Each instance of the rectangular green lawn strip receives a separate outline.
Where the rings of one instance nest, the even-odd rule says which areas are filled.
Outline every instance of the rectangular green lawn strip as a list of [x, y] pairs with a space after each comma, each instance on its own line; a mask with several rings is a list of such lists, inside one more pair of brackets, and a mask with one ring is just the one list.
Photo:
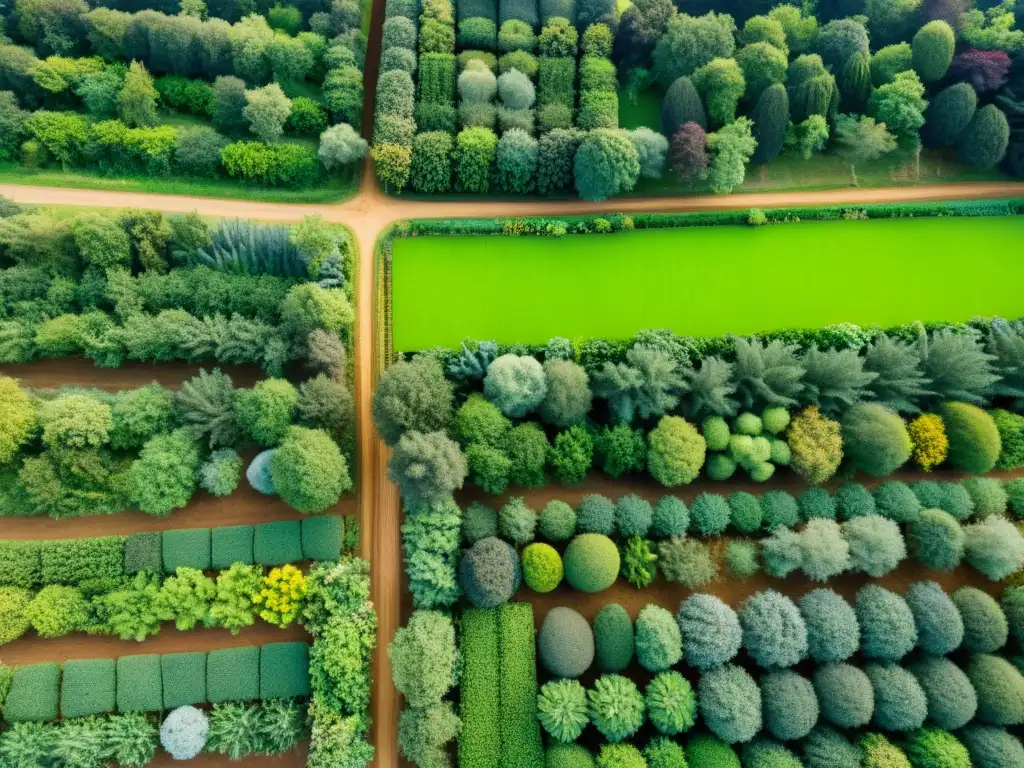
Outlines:
[[537, 714], [537, 679], [533, 611], [530, 603], [508, 603], [498, 609], [498, 625], [500, 666], [499, 697], [501, 716], [501, 768], [534, 768], [544, 764], [544, 753]]
[[562, 237], [436, 236], [396, 239], [392, 250], [394, 346], [397, 351], [413, 351], [436, 346], [456, 347], [465, 338], [542, 344], [554, 336], [626, 338], [645, 328], [668, 328], [681, 335], [715, 336], [849, 323], [887, 327], [917, 320], [959, 322], [978, 316], [1024, 316], [1024, 294], [1018, 289], [1024, 270], [1019, 254], [1024, 237], [1024, 216], [884, 219], [782, 224], [760, 227], [726, 226], [655, 230]]
[[464, 727], [459, 742], [459, 765], [463, 768], [499, 768], [501, 757], [499, 698], [498, 612], [492, 609], [470, 609], [463, 614], [461, 646], [464, 658], [464, 669], [460, 689], [460, 713]]
[[91, 659], [67, 661], [63, 667], [60, 707], [62, 718], [82, 717], [88, 715], [108, 713], [115, 709], [115, 659]]
[[217, 703], [227, 701], [247, 701], [259, 698], [259, 689], [260, 649], [256, 645], [236, 648], [224, 649], [210, 651], [207, 658], [207, 698], [210, 703]]
[[142, 654], [144, 655], [123, 656], [117, 659], [116, 667], [117, 699], [117, 709], [121, 712], [145, 712], [160, 711], [163, 707], [161, 664], [160, 656], [155, 654]]
[[161, 655], [161, 663], [164, 709], [171, 709], [181, 706], [203, 703], [207, 701], [206, 675], [207, 671], [207, 654], [203, 652], [186, 652]]
[[4, 702], [3, 716], [8, 722], [31, 721], [50, 721], [57, 720], [61, 669], [57, 663], [40, 663], [20, 667], [15, 670], [10, 690]]

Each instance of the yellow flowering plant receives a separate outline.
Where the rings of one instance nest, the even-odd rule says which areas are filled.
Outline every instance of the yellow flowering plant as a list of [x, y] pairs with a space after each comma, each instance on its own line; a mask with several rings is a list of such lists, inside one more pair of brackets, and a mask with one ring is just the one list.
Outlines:
[[949, 444], [943, 421], [938, 415], [925, 413], [919, 416], [908, 424], [908, 432], [913, 445], [912, 459], [925, 471], [929, 471], [947, 458]]
[[302, 572], [293, 565], [273, 568], [263, 579], [261, 587], [252, 597], [252, 602], [259, 610], [260, 617], [269, 623], [285, 628], [298, 617], [307, 588], [306, 578]]

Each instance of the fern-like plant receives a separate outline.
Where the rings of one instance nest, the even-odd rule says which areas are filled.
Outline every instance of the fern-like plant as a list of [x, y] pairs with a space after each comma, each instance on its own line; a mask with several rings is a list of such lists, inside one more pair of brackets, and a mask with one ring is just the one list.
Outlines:
[[680, 374], [676, 362], [664, 351], [635, 344], [626, 354], [626, 362], [618, 364], [607, 362], [592, 377], [592, 390], [595, 395], [607, 400], [615, 422], [630, 423], [635, 418], [647, 419], [661, 416], [675, 408], [679, 401], [679, 394], [686, 390], [686, 382]]
[[475, 342], [469, 340], [461, 342], [461, 352], [450, 361], [447, 367], [448, 374], [453, 378], [463, 381], [478, 381], [483, 379], [489, 366], [497, 356], [498, 350], [497, 344], [493, 341], [487, 341]]
[[993, 368], [994, 356], [986, 353], [973, 329], [958, 333], [950, 329], [942, 329], [929, 336], [922, 330], [918, 343], [923, 372], [931, 381], [931, 387], [937, 398], [946, 401], [966, 402], [977, 405], [984, 405], [993, 386], [1000, 378]]
[[929, 387], [929, 381], [921, 369], [921, 360], [915, 345], [895, 340], [881, 333], [867, 348], [864, 360], [864, 370], [878, 375], [866, 386], [868, 390], [878, 402], [897, 412], [916, 413], [920, 411], [918, 403], [932, 393]]
[[864, 359], [854, 350], [821, 350], [814, 346], [804, 356], [806, 394], [811, 402], [818, 405], [821, 411], [828, 416], [833, 416], [852, 405], [864, 399], [867, 388], [879, 375], [864, 369]]
[[268, 274], [284, 277], [307, 277], [308, 266], [300, 251], [291, 240], [289, 226], [265, 226], [241, 219], [224, 219], [211, 234], [211, 245], [198, 248], [187, 256], [192, 266], [205, 266], [220, 271], [236, 274]]
[[734, 396], [738, 388], [733, 380], [733, 364], [714, 356], [709, 356], [702, 361], [699, 368], [687, 368], [684, 372], [689, 388], [685, 406], [688, 417], [694, 421], [701, 421], [710, 416], [732, 417], [736, 415], [740, 407]]
[[556, 679], [543, 685], [537, 699], [537, 709], [539, 722], [555, 741], [562, 743], [570, 743], [576, 740], [589, 722], [587, 707], [586, 691], [578, 681], [573, 679]]
[[180, 421], [199, 439], [207, 439], [211, 449], [233, 445], [239, 439], [239, 429], [234, 416], [234, 388], [230, 377], [216, 368], [211, 374], [201, 368], [199, 375], [185, 382], [175, 397], [175, 407]]
[[215, 704], [209, 716], [209, 729], [207, 738], [206, 749], [211, 752], [224, 754], [232, 760], [236, 760], [256, 752], [260, 744], [259, 732], [260, 728], [260, 711], [258, 707], [234, 703]]
[[1024, 404], [1024, 333], [1018, 323], [1010, 324], [1003, 320], [997, 320], [992, 323], [988, 331], [986, 347], [986, 352], [994, 358], [993, 365], [994, 371], [1001, 379], [992, 386], [992, 395], [1014, 399], [1014, 410], [1020, 410]]
[[790, 407], [797, 404], [797, 399], [805, 389], [803, 381], [805, 370], [797, 355], [798, 346], [775, 340], [765, 345], [761, 340], [737, 338], [735, 342], [735, 376], [738, 398], [743, 409], [750, 410], [780, 406]]

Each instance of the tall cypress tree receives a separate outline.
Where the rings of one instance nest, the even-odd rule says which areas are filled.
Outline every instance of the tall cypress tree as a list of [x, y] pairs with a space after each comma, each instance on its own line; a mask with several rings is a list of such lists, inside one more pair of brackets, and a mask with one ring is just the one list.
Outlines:
[[775, 159], [783, 147], [789, 120], [789, 101], [786, 89], [782, 84], [774, 84], [763, 91], [757, 102], [752, 115], [754, 125], [753, 134], [757, 142], [757, 147], [751, 160], [752, 164], [766, 164]]
[[871, 79], [869, 59], [867, 53], [856, 53], [847, 59], [840, 75], [838, 84], [841, 94], [843, 111], [862, 113], [871, 93]]

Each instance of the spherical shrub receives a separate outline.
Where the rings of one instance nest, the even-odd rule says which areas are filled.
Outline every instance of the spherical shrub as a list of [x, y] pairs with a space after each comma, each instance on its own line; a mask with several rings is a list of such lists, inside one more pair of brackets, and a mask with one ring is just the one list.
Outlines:
[[590, 718], [596, 728], [608, 741], [616, 743], [628, 738], [637, 732], [643, 723], [645, 711], [644, 701], [640, 692], [632, 681], [619, 675], [609, 674], [598, 678], [587, 694]]
[[679, 768], [686, 765], [685, 753], [682, 746], [668, 738], [658, 737], [651, 741], [643, 751], [643, 755], [647, 762], [647, 768]]
[[658, 542], [658, 566], [666, 580], [680, 584], [692, 590], [702, 586], [716, 579], [718, 574], [717, 566], [712, 557], [708, 546], [701, 541], [676, 537]]
[[804, 738], [816, 726], [819, 715], [819, 705], [813, 685], [809, 680], [790, 670], [780, 670], [763, 675], [760, 682], [764, 728], [776, 738], [785, 741]]
[[917, 632], [913, 614], [906, 602], [901, 596], [876, 584], [868, 584], [858, 592], [855, 607], [861, 631], [861, 651], [869, 658], [887, 661], [898, 661], [915, 647], [917, 640]]
[[532, 543], [524, 549], [522, 555], [522, 562], [523, 580], [534, 592], [543, 593], [551, 592], [561, 583], [564, 573], [561, 558], [557, 551], [548, 544], [540, 543]]
[[852, 406], [843, 414], [841, 422], [844, 454], [854, 468], [876, 477], [889, 475], [901, 466], [911, 457], [912, 444], [904, 421], [897, 413], [877, 403], [859, 403]]
[[1024, 768], [1024, 748], [1019, 739], [1012, 735], [1003, 728], [981, 725], [972, 725], [961, 731], [959, 735], [962, 741], [967, 748], [972, 762], [975, 768]]
[[845, 483], [837, 490], [836, 497], [839, 519], [846, 521], [865, 516], [876, 514], [876, 510], [874, 498], [866, 487], [858, 483]]
[[652, 672], [660, 672], [674, 666], [682, 658], [682, 640], [679, 628], [670, 612], [656, 605], [647, 605], [639, 612], [635, 624], [635, 645], [637, 661], [645, 669]]
[[735, 474], [738, 464], [729, 455], [722, 453], [715, 453], [708, 456], [705, 467], [708, 478], [713, 481], [719, 482], [723, 482], [729, 479]]
[[272, 495], [276, 493], [271, 475], [270, 466], [275, 450], [265, 450], [256, 455], [246, 471], [246, 478], [252, 488], [263, 495]]
[[30, 621], [26, 610], [32, 599], [32, 593], [27, 589], [15, 587], [0, 587], [0, 644], [6, 644], [12, 642], [23, 635], [29, 629]]
[[547, 749], [545, 757], [546, 768], [594, 768], [594, 760], [590, 752], [583, 746], [576, 744], [555, 744]]
[[1000, 454], [1001, 444], [998, 430], [991, 415], [976, 406], [959, 402], [948, 402], [940, 405], [938, 411], [944, 423], [949, 443], [948, 461], [955, 467], [971, 474], [984, 474], [993, 468]]
[[738, 415], [734, 421], [733, 428], [737, 434], [756, 436], [761, 434], [763, 427], [761, 418], [754, 414], [749, 412], [745, 412]]
[[689, 508], [690, 518], [690, 530], [695, 533], [707, 536], [719, 535], [725, 532], [730, 520], [730, 508], [726, 498], [720, 495], [702, 492], [694, 499]]
[[1010, 587], [1004, 591], [1000, 601], [1001, 606], [1008, 623], [1008, 629], [1018, 644], [1024, 646], [1024, 587]]
[[972, 768], [972, 764], [966, 747], [955, 737], [947, 731], [934, 728], [924, 728], [909, 735], [906, 750], [909, 759], [914, 768]]
[[727, 422], [720, 416], [712, 416], [705, 419], [701, 425], [701, 433], [705, 439], [706, 443], [706, 447], [708, 451], [723, 451], [727, 449], [729, 444], [730, 430]]
[[874, 500], [878, 514], [900, 523], [910, 523], [916, 519], [921, 509], [919, 501], [910, 488], [904, 483], [897, 481], [887, 481], [878, 486], [874, 493]]
[[723, 741], [713, 736], [705, 735], [700, 735], [688, 740], [685, 749], [686, 765], [690, 768], [741, 768], [741, 763], [733, 748]]
[[805, 657], [808, 651], [807, 633], [803, 619], [791, 599], [774, 590], [769, 589], [754, 595], [744, 601], [739, 612], [739, 618], [743, 631], [743, 645], [756, 663], [767, 669], [791, 667]]
[[633, 493], [620, 498], [615, 505], [615, 518], [616, 528], [619, 534], [623, 538], [634, 536], [642, 538], [646, 537], [652, 523], [653, 511], [649, 502]]
[[667, 495], [660, 498], [654, 505], [651, 524], [651, 534], [656, 537], [665, 538], [679, 536], [685, 536], [689, 525], [689, 512], [684, 502], [676, 496]]
[[573, 536], [576, 526], [576, 514], [570, 505], [562, 501], [552, 499], [540, 513], [538, 524], [538, 534], [549, 541], [557, 542], [566, 541]]
[[725, 566], [730, 575], [740, 579], [746, 579], [760, 572], [760, 565], [758, 557], [758, 544], [754, 541], [732, 540], [727, 543], [724, 559]]
[[782, 433], [790, 423], [790, 417], [789, 413], [785, 408], [779, 407], [768, 407], [762, 413], [761, 418], [763, 429], [773, 435], [778, 435]]
[[519, 559], [515, 551], [509, 544], [495, 537], [488, 537], [478, 541], [464, 554], [459, 564], [459, 580], [465, 596], [473, 605], [483, 608], [492, 608], [503, 604], [512, 598], [521, 583], [521, 572]]
[[977, 654], [970, 658], [965, 671], [976, 691], [978, 702], [977, 718], [982, 722], [991, 725], [1011, 726], [1024, 723], [1024, 679], [1016, 667], [1002, 657], [985, 654]]
[[634, 653], [634, 635], [633, 624], [626, 610], [618, 604], [608, 604], [601, 608], [595, 617], [593, 627], [598, 667], [605, 672], [619, 672], [626, 669], [632, 661]]
[[927, 653], [938, 656], [944, 656], [959, 648], [964, 639], [964, 625], [959, 611], [955, 604], [939, 585], [932, 581], [923, 581], [911, 585], [907, 591], [905, 600], [913, 615], [918, 634], [917, 645]]
[[981, 519], [994, 515], [1004, 515], [1008, 505], [1008, 496], [1001, 482], [993, 478], [979, 477], [970, 477], [962, 481], [962, 487], [969, 495], [974, 506], [974, 517]]
[[670, 736], [687, 731], [695, 725], [697, 710], [696, 698], [690, 684], [680, 673], [673, 671], [664, 671], [654, 677], [645, 690], [645, 700], [650, 721], [660, 733]]
[[501, 537], [516, 546], [522, 546], [532, 541], [535, 536], [537, 521], [537, 512], [526, 505], [524, 499], [520, 497], [513, 497], [501, 507], [498, 513], [498, 529]]
[[491, 508], [479, 503], [474, 502], [468, 506], [463, 513], [462, 528], [462, 537], [466, 544], [472, 545], [484, 538], [496, 537], [498, 533], [497, 513]]
[[911, 768], [910, 762], [903, 751], [884, 736], [877, 733], [867, 733], [857, 742], [863, 753], [863, 768]]
[[873, 514], [848, 519], [842, 526], [842, 532], [849, 546], [851, 568], [865, 573], [876, 578], [880, 577], [896, 568], [907, 556], [906, 544], [899, 527], [893, 520]]
[[571, 540], [565, 551], [564, 558], [565, 578], [573, 588], [583, 592], [599, 592], [611, 586], [618, 576], [620, 565], [620, 555], [615, 545], [607, 536], [591, 533], [583, 533]]
[[794, 527], [799, 521], [799, 509], [796, 499], [790, 494], [784, 491], [768, 491], [760, 497], [765, 526], [770, 530], [780, 527]]
[[743, 632], [736, 612], [716, 596], [705, 594], [693, 594], [681, 604], [676, 616], [682, 635], [687, 663], [702, 670], [708, 670], [731, 661], [738, 653], [743, 637]]
[[[774, 465], [787, 466], [790, 464], [792, 456], [788, 443], [783, 440], [775, 438], [769, 438], [770, 450], [768, 461]], [[758, 480], [752, 476], [752, 479]]]
[[960, 587], [950, 596], [960, 612], [964, 627], [964, 648], [973, 653], [993, 653], [1004, 646], [1008, 638], [1008, 625], [1007, 620], [998, 602], [985, 592], [973, 587]]
[[566, 678], [577, 678], [586, 672], [593, 662], [595, 651], [593, 632], [585, 618], [575, 610], [565, 607], [555, 607], [548, 611], [538, 635], [538, 656], [542, 665], [553, 675]]
[[582, 498], [576, 509], [576, 520], [577, 530], [584, 533], [593, 533], [602, 534], [607, 536], [613, 534], [615, 527], [615, 505], [611, 500], [604, 496], [596, 494], [588, 494]]
[[336, 504], [341, 494], [352, 488], [347, 462], [337, 445], [325, 431], [295, 426], [289, 428], [285, 438], [270, 457], [270, 473], [275, 490], [288, 505], [303, 513], [319, 513]]
[[836, 519], [837, 506], [835, 501], [826, 489], [816, 487], [807, 489], [799, 498], [798, 502], [801, 518], [806, 521], [817, 518]]
[[846, 660], [858, 650], [860, 643], [860, 629], [856, 613], [847, 601], [831, 589], [816, 589], [804, 595], [798, 602], [798, 607], [805, 623], [807, 635], [809, 656], [818, 663], [826, 663]]
[[808, 578], [818, 582], [825, 582], [848, 569], [850, 565], [849, 546], [843, 535], [839, 524], [833, 520], [816, 518], [809, 521], [800, 533], [801, 569]]
[[820, 667], [813, 673], [812, 680], [818, 698], [821, 716], [839, 728], [849, 729], [858, 728], [870, 721], [874, 708], [874, 693], [871, 681], [862, 670], [845, 663], [832, 663]]
[[942, 495], [940, 508], [946, 511], [959, 521], [968, 520], [974, 513], [974, 503], [966, 488], [961, 483], [946, 482], [940, 484], [940, 491]]
[[745, 492], [734, 492], [727, 498], [730, 509], [730, 519], [733, 528], [740, 533], [747, 534], [753, 534], [760, 530], [763, 520], [761, 505], [757, 497]]
[[727, 743], [745, 742], [753, 738], [762, 727], [761, 694], [755, 680], [742, 668], [731, 664], [727, 664], [705, 672], [698, 682], [698, 698], [701, 714], [710, 731]]
[[1015, 525], [1005, 518], [998, 516], [991, 516], [975, 524], [964, 526], [964, 550], [967, 561], [980, 572], [992, 581], [1001, 581], [1024, 567], [1024, 537]]
[[204, 749], [209, 729], [209, 722], [206, 713], [192, 706], [183, 706], [172, 710], [165, 718], [160, 728], [160, 742], [164, 749], [176, 760], [188, 760], [197, 756]]
[[628, 744], [607, 744], [602, 746], [596, 760], [596, 768], [647, 768], [647, 763], [642, 754], [635, 746]]
[[742, 756], [744, 768], [803, 768], [802, 764], [793, 752], [783, 745], [768, 739], [760, 738], [743, 745]]
[[953, 730], [961, 728], [973, 719], [977, 710], [977, 697], [973, 686], [964, 672], [946, 657], [926, 656], [909, 666], [909, 671], [914, 675], [926, 696], [929, 722], [938, 727]]
[[541, 689], [537, 701], [538, 720], [555, 741], [567, 743], [576, 740], [589, 722], [587, 711], [586, 691], [578, 681], [570, 679], [558, 679], [547, 682]]
[[941, 570], [949, 570], [955, 568], [963, 559], [965, 548], [965, 534], [959, 523], [948, 513], [938, 509], [927, 509], [920, 512], [918, 518], [908, 526], [907, 535], [910, 550], [913, 556], [926, 567]]
[[[488, 367], [484, 382], [484, 396], [493, 403], [507, 416], [515, 418], [523, 418], [535, 410], [544, 399], [547, 393], [547, 381], [541, 364], [533, 357], [507, 354], [493, 360]], [[469, 75], [492, 76], [489, 72], [467, 71], [459, 77], [460, 92], [462, 87], [462, 80]]]
[[875, 697], [872, 723], [886, 731], [910, 731], [921, 727], [927, 716], [927, 699], [917, 679], [908, 671], [893, 663], [875, 663], [864, 666], [864, 672], [871, 681]]
[[803, 556], [801, 534], [788, 528], [775, 528], [770, 537], [762, 541], [762, 557], [765, 571], [770, 575], [776, 578], [784, 578], [801, 567]]
[[803, 744], [803, 756], [805, 768], [862, 768], [863, 753], [860, 747], [850, 743], [844, 735], [832, 728], [825, 726], [819, 726], [810, 733]]

